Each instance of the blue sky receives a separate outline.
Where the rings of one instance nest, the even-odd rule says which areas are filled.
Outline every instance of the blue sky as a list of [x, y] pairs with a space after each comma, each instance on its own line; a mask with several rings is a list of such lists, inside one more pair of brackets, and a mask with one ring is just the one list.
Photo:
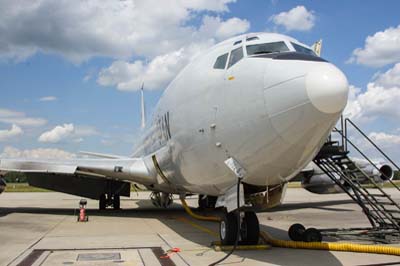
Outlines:
[[322, 56], [343, 70], [351, 85], [351, 94], [345, 114], [357, 121], [366, 131], [390, 153], [400, 159], [400, 75], [400, 32], [399, 1], [279, 1], [209, 0], [183, 1], [106, 1], [93, 0], [83, 1], [26, 1], [19, 0], [0, 2], [0, 156], [70, 157], [82, 150], [128, 155], [140, 133], [140, 95], [138, 91], [141, 82], [145, 82], [147, 111], [150, 115], [164, 89], [173, 78], [192, 56], [229, 37], [246, 32], [262, 31], [277, 32], [289, 35], [309, 45], [319, 39], [323, 40]]

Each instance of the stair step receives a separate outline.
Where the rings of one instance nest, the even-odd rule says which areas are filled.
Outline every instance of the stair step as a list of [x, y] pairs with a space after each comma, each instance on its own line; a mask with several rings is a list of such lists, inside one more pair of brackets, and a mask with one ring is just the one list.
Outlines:
[[390, 210], [387, 209], [383, 210], [369, 210], [372, 212], [381, 212], [384, 213], [382, 212], [391, 213], [400, 213], [400, 210]]
[[368, 195], [374, 197], [383, 197], [390, 198], [390, 196], [382, 194], [373, 194], [369, 193]]
[[[396, 205], [392, 202], [386, 202], [374, 201], [375, 204], [380, 205], [390, 206], [394, 206]], [[363, 201], [364, 204], [369, 204], [369, 202], [364, 200]]]
[[339, 144], [339, 141], [334, 141], [330, 140], [332, 141], [328, 141], [324, 143], [324, 146], [332, 146], [336, 144]]

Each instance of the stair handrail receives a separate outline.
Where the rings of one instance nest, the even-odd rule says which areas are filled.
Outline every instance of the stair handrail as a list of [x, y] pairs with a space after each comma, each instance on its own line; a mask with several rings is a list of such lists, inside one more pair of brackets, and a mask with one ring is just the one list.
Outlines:
[[[377, 171], [387, 177], [376, 165], [376, 164], [369, 159], [369, 157], [360, 150], [347, 136], [347, 127], [345, 122], [345, 130], [343, 134], [342, 132], [337, 130], [336, 132], [340, 134], [343, 138], [344, 137], [346, 145], [345, 149], [347, 152], [347, 143], [350, 143], [352, 147], [362, 155]], [[392, 185], [394, 187], [398, 190], [400, 191], [400, 189], [393, 181], [388, 178], [388, 183], [389, 181]], [[362, 134], [369, 139], [358, 127], [357, 128], [360, 132]], [[396, 164], [393, 165], [400, 170]], [[354, 123], [349, 120], [352, 124], [353, 125], [355, 126]], [[392, 159], [391, 161], [389, 157], [389, 161], [392, 162]], [[377, 148], [380, 150], [378, 146]], [[374, 146], [376, 146], [375, 143]]]
[[[348, 138], [347, 139], [348, 128], [347, 124], [349, 123], [371, 144], [390, 162], [393, 166], [397, 168], [398, 171], [400, 171], [400, 167], [392, 160], [387, 156], [385, 152], [381, 149], [364, 133], [353, 121], [348, 118], [345, 118], [345, 124], [344, 122], [345, 127], [344, 131], [344, 138], [346, 141], [345, 149], [347, 150], [347, 142], [350, 142]], [[369, 161], [367, 157], [360, 152], [365, 158]], [[352, 145], [353, 147], [355, 146], [353, 145]]]

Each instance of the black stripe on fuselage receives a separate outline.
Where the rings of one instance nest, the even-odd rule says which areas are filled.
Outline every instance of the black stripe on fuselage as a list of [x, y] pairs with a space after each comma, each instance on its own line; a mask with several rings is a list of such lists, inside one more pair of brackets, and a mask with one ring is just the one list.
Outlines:
[[248, 58], [270, 58], [276, 60], [292, 60], [311, 61], [324, 62], [328, 62], [328, 61], [320, 57], [301, 53], [295, 52], [284, 52], [282, 53], [270, 53], [254, 55], [253, 55]]

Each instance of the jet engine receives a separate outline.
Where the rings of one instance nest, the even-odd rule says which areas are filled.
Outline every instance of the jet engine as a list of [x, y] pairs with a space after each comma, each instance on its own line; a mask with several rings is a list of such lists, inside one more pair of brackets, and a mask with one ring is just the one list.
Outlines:
[[368, 174], [373, 177], [374, 177], [375, 181], [379, 182], [383, 182], [387, 181], [392, 180], [394, 176], [394, 172], [392, 167], [390, 165], [384, 164], [382, 165], [378, 165], [379, 171], [375, 168], [365, 170], [366, 174]]
[[4, 179], [0, 177], [0, 195], [3, 191], [4, 193], [4, 191], [6, 187], [6, 183]]
[[305, 176], [302, 181], [301, 184], [303, 188], [312, 193], [319, 194], [329, 194], [340, 193], [344, 192], [339, 185], [336, 184], [330, 177], [325, 174], [317, 174], [315, 175]]
[[[314, 163], [310, 163], [307, 168], [302, 171], [303, 175], [302, 183], [302, 187], [308, 191], [313, 193], [320, 194], [327, 194], [340, 193], [344, 192], [340, 186], [338, 185], [316, 165]], [[377, 164], [377, 168], [379, 168], [379, 170], [374, 167], [366, 161], [357, 159], [353, 159], [354, 164], [362, 171], [376, 182], [386, 182], [393, 179], [394, 175], [394, 171], [390, 165], [384, 164]], [[359, 177], [359, 183], [370, 183], [369, 179], [366, 177]], [[337, 175], [337, 179], [346, 187], [346, 183]], [[349, 170], [353, 170], [351, 167]]]

